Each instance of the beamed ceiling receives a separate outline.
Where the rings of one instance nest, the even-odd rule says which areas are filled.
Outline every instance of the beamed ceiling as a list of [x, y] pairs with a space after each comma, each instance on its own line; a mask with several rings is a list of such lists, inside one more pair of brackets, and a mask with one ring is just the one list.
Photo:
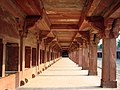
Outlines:
[[[103, 32], [104, 26], [99, 23], [104, 23], [103, 20], [111, 20], [120, 18], [120, 0], [0, 0], [0, 6], [5, 9], [10, 13], [16, 18], [20, 18], [18, 19], [22, 21], [21, 22], [25, 20], [27, 25], [27, 29], [33, 31], [39, 32], [39, 34], [38, 34], [40, 39], [46, 37], [46, 43], [50, 43], [53, 44], [57, 43], [56, 47], [60, 47], [59, 48], [64, 50], [68, 50], [71, 48], [75, 47], [81, 43], [84, 41], [82, 40], [84, 40], [89, 42], [90, 36], [91, 33], [97, 35], [95, 34], [100, 34]], [[93, 27], [91, 23], [89, 22], [93, 22], [97, 24], [98, 25], [97, 28]]]

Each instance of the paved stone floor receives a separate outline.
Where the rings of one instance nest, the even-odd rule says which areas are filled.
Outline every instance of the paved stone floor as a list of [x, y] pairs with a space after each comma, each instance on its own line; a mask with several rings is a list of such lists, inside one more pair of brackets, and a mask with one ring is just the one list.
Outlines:
[[[88, 71], [86, 70], [81, 70], [81, 67], [79, 67], [73, 62], [69, 59], [67, 58], [63, 58], [57, 62], [49, 68], [46, 70], [41, 74], [35, 78], [30, 80], [27, 84], [23, 86], [18, 88], [17, 90], [120, 90], [120, 87], [116, 88], [118, 89], [106, 88], [101, 88], [100, 85], [100, 75], [97, 76], [88, 76]], [[98, 73], [100, 74], [100, 72], [98, 68]]]

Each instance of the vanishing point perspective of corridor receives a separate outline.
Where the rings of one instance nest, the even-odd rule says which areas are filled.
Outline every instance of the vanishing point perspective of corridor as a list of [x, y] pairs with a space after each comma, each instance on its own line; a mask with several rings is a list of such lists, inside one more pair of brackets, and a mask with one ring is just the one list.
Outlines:
[[82, 70], [82, 67], [80, 67], [77, 65], [72, 61], [68, 58], [63, 58], [59, 60], [53, 65], [45, 71], [39, 75], [34, 79], [30, 80], [27, 84], [17, 89], [18, 90], [119, 90], [120, 88], [120, 83], [119, 81], [119, 85], [117, 89], [110, 89], [106, 88], [108, 89], [102, 88], [100, 86], [100, 78], [101, 80], [100, 76], [101, 72], [99, 68], [98, 69], [98, 76], [88, 76], [88, 70]]
[[120, 0], [0, 0], [0, 90], [82, 90], [80, 89], [87, 90], [100, 90], [120, 90], [120, 41], [119, 37], [120, 27]]

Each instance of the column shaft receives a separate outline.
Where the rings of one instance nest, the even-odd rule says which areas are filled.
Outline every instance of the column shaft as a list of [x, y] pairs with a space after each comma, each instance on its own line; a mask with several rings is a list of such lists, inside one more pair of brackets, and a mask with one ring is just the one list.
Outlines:
[[97, 45], [96, 44], [94, 45], [95, 44], [90, 44], [90, 49], [89, 62], [89, 70], [88, 74], [91, 75], [97, 75]]
[[88, 70], [89, 68], [89, 64], [88, 51], [88, 47], [86, 46], [84, 47], [83, 48], [83, 52], [82, 65], [82, 69], [84, 70]]
[[103, 48], [102, 53], [103, 57], [102, 62], [102, 74], [101, 85], [102, 87], [113, 88], [117, 87], [116, 74], [116, 39], [115, 38], [109, 39], [111, 38], [104, 38], [103, 41]]
[[79, 58], [79, 66], [82, 66], [82, 58], [83, 54], [82, 56], [83, 51], [82, 53], [82, 48], [79, 48], [79, 56], [78, 54]]
[[6, 44], [7, 43], [3, 42], [3, 55], [2, 68], [2, 77], [5, 77], [5, 67], [6, 55]]

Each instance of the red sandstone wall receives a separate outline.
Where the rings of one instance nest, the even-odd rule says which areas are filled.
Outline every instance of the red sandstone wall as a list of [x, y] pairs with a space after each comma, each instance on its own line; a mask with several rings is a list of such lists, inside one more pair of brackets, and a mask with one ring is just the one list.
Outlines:
[[18, 87], [18, 82], [17, 84], [18, 78], [18, 73], [16, 74], [10, 75], [6, 77], [0, 79], [0, 90], [5, 90], [6, 89], [11, 90], [15, 90], [16, 87]]
[[[32, 74], [36, 74], [36, 67], [33, 67], [33, 68], [27, 69], [25, 71], [24, 75], [22, 74], [22, 72], [20, 72], [20, 74], [18, 75], [18, 73], [7, 76], [0, 79], [0, 90], [5, 90], [5, 89], [8, 89], [8, 90], [15, 90], [15, 88], [17, 88], [19, 85], [18, 81], [19, 81], [19, 78], [20, 80], [25, 80], [25, 78], [28, 79], [28, 83], [30, 79], [32, 78]], [[22, 76], [23, 78], [21, 78]], [[20, 76], [19, 75], [20, 75]], [[24, 76], [24, 77], [23, 76]]]

